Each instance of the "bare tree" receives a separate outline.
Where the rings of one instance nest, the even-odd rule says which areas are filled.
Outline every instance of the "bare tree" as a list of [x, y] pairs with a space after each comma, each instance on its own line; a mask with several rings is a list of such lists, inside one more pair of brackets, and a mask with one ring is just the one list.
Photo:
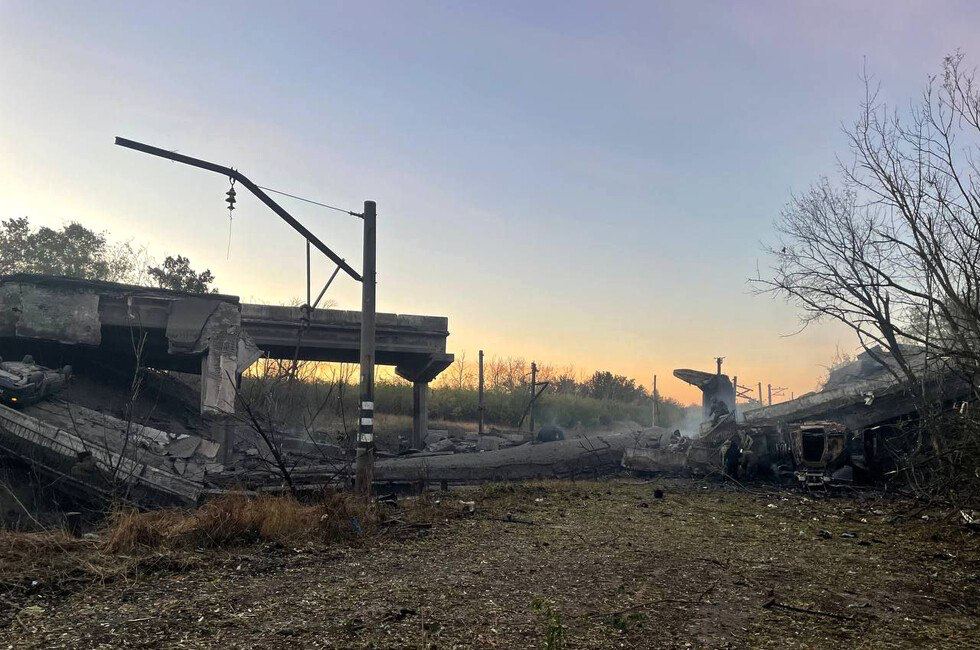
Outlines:
[[[978, 435], [976, 423], [963, 417], [952, 423], [948, 410], [941, 412], [941, 395], [929, 394], [934, 369], [957, 372], [972, 385], [975, 398], [980, 370], [980, 172], [980, 87], [960, 52], [945, 58], [941, 74], [930, 78], [919, 101], [905, 111], [896, 111], [880, 100], [880, 92], [865, 73], [865, 94], [856, 123], [846, 130], [852, 158], [841, 166], [837, 181], [822, 179], [806, 192], [793, 198], [776, 221], [777, 243], [767, 248], [775, 260], [770, 274], [753, 279], [758, 290], [786, 298], [801, 308], [803, 325], [828, 317], [851, 327], [865, 349], [905, 384], [920, 411], [919, 443], [904, 465], [911, 476], [924, 464], [950, 476], [976, 460]], [[937, 417], [941, 425], [928, 432], [927, 422]]]
[[965, 70], [962, 53], [946, 57], [942, 74], [930, 79], [919, 103], [901, 114], [883, 103], [867, 75], [860, 116], [847, 133], [853, 160], [841, 165], [839, 181], [821, 180], [807, 192], [794, 198], [777, 220], [778, 242], [768, 250], [776, 259], [770, 275], [753, 279], [759, 288], [790, 299], [802, 308], [804, 324], [828, 316], [854, 329], [865, 350], [879, 345], [893, 361], [896, 377], [915, 385], [925, 367], [909, 358], [904, 345], [913, 344], [924, 349], [929, 363], [945, 363], [973, 381], [980, 369], [980, 173], [976, 161], [980, 148], [980, 91], [973, 71]]
[[472, 370], [466, 359], [466, 352], [458, 354], [439, 382], [437, 382], [443, 386], [459, 390], [466, 388], [472, 387], [474, 378]]

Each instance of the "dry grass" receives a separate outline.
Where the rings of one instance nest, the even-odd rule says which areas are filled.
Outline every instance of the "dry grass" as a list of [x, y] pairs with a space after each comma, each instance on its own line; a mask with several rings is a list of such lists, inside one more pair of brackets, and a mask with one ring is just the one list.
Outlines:
[[6, 571], [16, 567], [25, 567], [32, 568], [40, 565], [64, 562], [75, 565], [75, 559], [96, 547], [94, 541], [75, 538], [62, 531], [34, 532], [22, 532], [0, 531], [0, 562]]
[[[134, 566], [122, 580], [80, 575], [65, 587], [59, 575], [56, 589], [0, 593], [15, 604], [14, 615], [33, 605], [44, 612], [5, 620], [0, 599], [0, 635], [27, 647], [160, 647], [265, 647], [326, 645], [333, 647], [537, 647], [563, 639], [567, 647], [974, 647], [978, 643], [976, 534], [934, 510], [909, 509], [912, 504], [871, 494], [821, 498], [757, 486], [749, 491], [684, 481], [544, 482], [497, 484], [377, 506], [377, 530], [338, 544], [315, 543], [331, 534], [312, 522], [312, 513], [326, 513], [326, 504], [277, 504], [274, 496], [236, 505], [256, 513], [249, 528], [232, 528], [222, 511], [234, 502], [215, 502], [205, 511], [172, 513], [179, 524], [128, 552], [109, 553], [104, 542], [80, 548], [92, 562]], [[222, 547], [181, 549], [170, 546], [196, 543], [206, 532], [211, 545], [224, 538]], [[70, 557], [53, 542], [33, 540], [40, 552]], [[428, 534], [399, 538], [398, 531], [429, 526]], [[278, 539], [290, 542], [238, 545], [248, 539]], [[475, 502], [475, 513], [461, 518], [462, 502]], [[341, 500], [334, 521], [350, 516]]]
[[228, 495], [211, 500], [195, 510], [165, 510], [152, 512], [118, 511], [112, 518], [104, 534], [106, 551], [114, 553], [145, 549], [213, 548], [246, 545], [260, 541], [289, 542], [301, 541], [326, 543], [363, 541], [379, 534], [406, 527], [424, 527], [459, 511], [447, 505], [438, 504], [428, 497], [403, 501], [399, 507], [381, 505], [373, 501], [366, 502], [347, 493], [327, 492], [314, 503], [301, 503], [288, 496], [260, 496]]
[[261, 496], [253, 498], [241, 495], [223, 496], [209, 501], [194, 511], [166, 510], [143, 513], [132, 511], [122, 511], [115, 514], [106, 531], [106, 549], [110, 552], [129, 552], [142, 548], [212, 548], [253, 543], [257, 541], [272, 541], [283, 542], [299, 540], [339, 541], [360, 536], [376, 527], [378, 520], [377, 508], [346, 495], [329, 494], [322, 502], [303, 504], [288, 496]]
[[111, 583], [161, 571], [188, 571], [203, 564], [202, 553], [216, 554], [223, 549], [241, 549], [261, 542], [325, 547], [336, 544], [356, 546], [388, 539], [404, 539], [467, 511], [455, 501], [442, 501], [427, 496], [402, 500], [397, 505], [363, 501], [347, 493], [327, 492], [314, 502], [301, 503], [289, 496], [269, 495], [254, 497], [237, 494], [218, 497], [193, 510], [171, 509], [144, 512], [118, 507], [94, 536], [78, 539], [61, 530], [29, 533], [0, 530], [0, 629], [16, 620], [22, 605], [41, 594], [52, 597], [73, 591], [78, 585]]

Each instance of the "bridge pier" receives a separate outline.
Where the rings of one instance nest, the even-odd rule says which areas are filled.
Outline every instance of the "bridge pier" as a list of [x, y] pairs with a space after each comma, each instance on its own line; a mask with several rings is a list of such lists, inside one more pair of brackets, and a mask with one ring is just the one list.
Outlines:
[[413, 381], [413, 424], [410, 442], [410, 447], [414, 449], [422, 449], [427, 438], [428, 416], [427, 404], [428, 404], [429, 383], [421, 381]]

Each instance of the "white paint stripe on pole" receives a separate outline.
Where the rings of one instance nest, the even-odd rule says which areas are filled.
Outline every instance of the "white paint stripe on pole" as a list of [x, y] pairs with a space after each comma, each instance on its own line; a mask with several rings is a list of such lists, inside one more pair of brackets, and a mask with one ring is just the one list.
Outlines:
[[373, 410], [374, 408], [374, 403], [371, 401], [366, 401], [362, 402], [361, 408], [367, 410]]
[[358, 437], [359, 443], [368, 443], [373, 442], [373, 433], [361, 433]]
[[361, 418], [360, 423], [362, 425], [368, 426], [373, 425], [373, 418]]

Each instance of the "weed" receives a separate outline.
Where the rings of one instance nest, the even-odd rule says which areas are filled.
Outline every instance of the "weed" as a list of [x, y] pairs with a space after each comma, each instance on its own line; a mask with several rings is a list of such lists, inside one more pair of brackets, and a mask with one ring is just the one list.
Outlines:
[[565, 641], [565, 628], [562, 621], [561, 613], [556, 609], [547, 601], [540, 597], [533, 600], [532, 607], [541, 617], [545, 625], [544, 646], [545, 650], [563, 650]]
[[642, 626], [642, 624], [647, 618], [645, 614], [637, 612], [625, 613], [618, 612], [612, 615], [609, 620], [609, 624], [615, 629], [624, 634], [628, 632], [631, 628]]

